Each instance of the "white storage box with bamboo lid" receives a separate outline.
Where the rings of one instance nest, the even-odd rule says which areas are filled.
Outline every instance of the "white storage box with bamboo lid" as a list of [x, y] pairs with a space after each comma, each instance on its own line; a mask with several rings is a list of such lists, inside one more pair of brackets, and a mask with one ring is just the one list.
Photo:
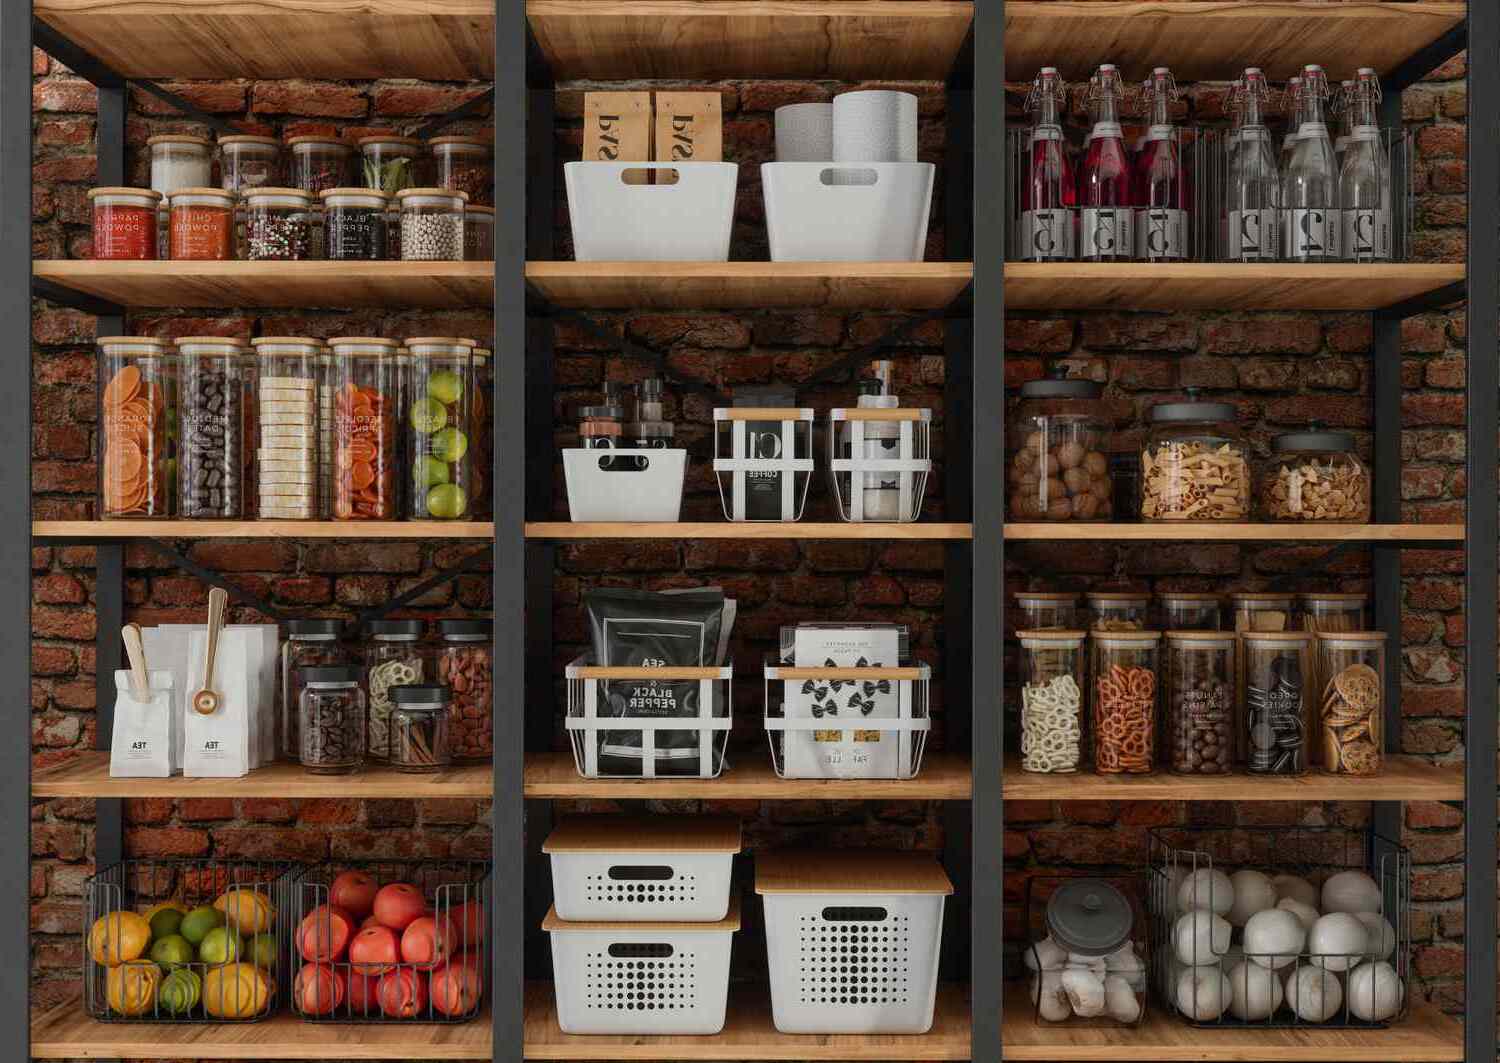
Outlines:
[[542, 847], [550, 857], [557, 917], [570, 921], [584, 920], [712, 922], [723, 919], [729, 910], [732, 858], [741, 848], [741, 828], [737, 818], [715, 816], [648, 816], [595, 815], [566, 817], [556, 826]]
[[933, 1020], [944, 902], [953, 891], [951, 880], [931, 853], [858, 851], [785, 851], [761, 854], [756, 857], [756, 891], [763, 898], [774, 1026], [784, 1034], [920, 1034], [929, 1031]]

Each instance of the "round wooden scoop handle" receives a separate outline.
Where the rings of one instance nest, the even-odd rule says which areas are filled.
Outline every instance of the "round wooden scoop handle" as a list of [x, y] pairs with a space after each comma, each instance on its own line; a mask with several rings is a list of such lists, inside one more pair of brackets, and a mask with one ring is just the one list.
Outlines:
[[219, 695], [214, 689], [214, 672], [217, 642], [223, 623], [228, 601], [228, 593], [220, 588], [212, 588], [209, 593], [208, 606], [208, 615], [203, 678], [203, 688], [193, 695], [192, 704], [194, 710], [201, 715], [210, 715], [218, 710], [220, 703]]

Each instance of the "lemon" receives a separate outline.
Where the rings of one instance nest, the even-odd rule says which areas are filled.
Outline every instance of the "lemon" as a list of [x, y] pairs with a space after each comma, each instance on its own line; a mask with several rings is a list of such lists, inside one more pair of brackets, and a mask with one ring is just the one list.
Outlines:
[[431, 397], [417, 399], [411, 409], [410, 420], [413, 427], [420, 433], [429, 434], [443, 428], [447, 422], [447, 411], [443, 404]]
[[145, 917], [131, 911], [115, 911], [102, 916], [94, 923], [89, 936], [89, 944], [91, 955], [96, 963], [112, 967], [139, 959], [145, 952], [151, 937], [151, 926]]
[[141, 960], [130, 960], [110, 968], [106, 977], [106, 998], [110, 1008], [119, 1014], [132, 1017], [141, 1015], [153, 1009], [162, 977], [161, 970], [152, 962]]
[[201, 906], [194, 909], [182, 919], [178, 932], [191, 943], [196, 946], [201, 945], [210, 930], [225, 925], [226, 919], [222, 912], [212, 907]]
[[226, 1020], [241, 1020], [253, 1018], [269, 1006], [274, 988], [268, 977], [259, 968], [247, 963], [231, 963], [223, 966], [211, 968], [204, 974], [202, 996], [204, 1009], [211, 1017]]
[[456, 519], [464, 513], [468, 501], [463, 488], [455, 484], [444, 484], [432, 487], [427, 496], [427, 508], [430, 516], [440, 519]]
[[272, 930], [277, 911], [265, 895], [252, 889], [231, 889], [215, 901], [213, 907], [224, 914], [228, 924], [243, 936], [251, 936]]
[[427, 389], [428, 395], [445, 405], [451, 404], [457, 401], [463, 393], [463, 381], [459, 374], [450, 370], [441, 370], [431, 374], [427, 379]]
[[159, 987], [157, 995], [161, 1007], [170, 1014], [180, 1015], [192, 1010], [201, 1001], [202, 979], [198, 974], [190, 969], [180, 968], [169, 972]]

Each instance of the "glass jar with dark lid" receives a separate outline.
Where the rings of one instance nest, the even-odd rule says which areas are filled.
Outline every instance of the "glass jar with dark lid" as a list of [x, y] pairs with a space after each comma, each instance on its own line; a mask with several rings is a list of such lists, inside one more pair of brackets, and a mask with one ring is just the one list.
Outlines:
[[294, 762], [300, 758], [299, 706], [302, 687], [301, 671], [307, 667], [352, 665], [356, 663], [353, 654], [341, 638], [343, 631], [343, 621], [331, 618], [301, 618], [286, 621], [286, 636], [280, 647], [281, 680], [278, 687], [281, 734], [280, 748], [283, 757]]
[[390, 744], [389, 723], [393, 701], [391, 691], [397, 686], [421, 683], [428, 679], [428, 655], [422, 643], [424, 622], [416, 619], [383, 619], [367, 622], [364, 658], [369, 704], [368, 747], [371, 757], [385, 759]]
[[1195, 389], [1188, 389], [1187, 400], [1158, 404], [1150, 410], [1150, 428], [1142, 452], [1141, 495], [1141, 518], [1148, 521], [1244, 521], [1250, 511], [1250, 474], [1246, 439], [1236, 424], [1237, 412], [1231, 403], [1200, 401]]
[[1371, 509], [1371, 473], [1356, 453], [1356, 441], [1351, 433], [1325, 430], [1318, 422], [1311, 422], [1307, 430], [1279, 435], [1272, 440], [1273, 464], [1260, 485], [1261, 517], [1275, 521], [1331, 521], [1357, 523], [1369, 522]]
[[393, 706], [390, 717], [389, 763], [393, 769], [408, 772], [436, 772], [452, 764], [449, 740], [451, 696], [450, 688], [441, 684], [408, 684], [392, 688]]
[[623, 445], [625, 409], [623, 405], [593, 405], [578, 407], [579, 424], [578, 429], [580, 448], [609, 448]]
[[302, 690], [300, 698], [300, 759], [304, 769], [316, 774], [343, 774], [355, 771], [363, 764], [365, 748], [365, 698], [360, 686], [361, 672], [356, 666], [306, 666], [299, 671]]
[[1024, 383], [1009, 437], [1016, 445], [1008, 465], [1009, 516], [1015, 520], [1104, 520], [1113, 516], [1112, 488], [1107, 454], [1111, 424], [1103, 400], [1103, 386], [1093, 381], [1067, 378], [1065, 366], [1053, 366], [1046, 378]]

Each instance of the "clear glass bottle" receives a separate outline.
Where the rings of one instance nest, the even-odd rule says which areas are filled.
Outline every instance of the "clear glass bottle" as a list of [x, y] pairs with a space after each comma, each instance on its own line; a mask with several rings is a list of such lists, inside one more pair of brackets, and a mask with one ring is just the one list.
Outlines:
[[1149, 622], [1150, 593], [1145, 592], [1123, 591], [1092, 591], [1086, 593], [1088, 629], [1092, 632], [1128, 632], [1145, 630]]
[[388, 759], [390, 745], [390, 716], [394, 703], [392, 690], [399, 686], [422, 683], [427, 680], [427, 655], [422, 644], [423, 622], [419, 620], [378, 620], [366, 624], [367, 639], [364, 652], [366, 685], [369, 697], [368, 750], [370, 756], [380, 760]]
[[1244, 661], [1246, 698], [1239, 726], [1245, 729], [1248, 753], [1245, 768], [1253, 774], [1298, 775], [1307, 772], [1313, 751], [1315, 679], [1314, 636], [1307, 631], [1247, 632], [1240, 636]]
[[1179, 134], [1172, 119], [1171, 106], [1179, 98], [1175, 83], [1168, 67], [1157, 67], [1142, 86], [1142, 95], [1149, 108], [1149, 125], [1135, 164], [1136, 202], [1135, 234], [1137, 259], [1148, 262], [1179, 262], [1191, 259], [1192, 195], [1188, 175], [1184, 169]]
[[1130, 162], [1119, 119], [1119, 108], [1125, 92], [1118, 70], [1113, 64], [1101, 64], [1091, 82], [1090, 99], [1097, 109], [1082, 171], [1080, 204], [1079, 259], [1085, 261], [1131, 261], [1135, 255], [1134, 202]]
[[305, 770], [314, 774], [347, 774], [359, 770], [364, 761], [365, 743], [365, 697], [359, 683], [359, 668], [348, 666], [316, 666], [302, 668], [299, 720], [300, 761]]
[[277, 692], [281, 755], [289, 761], [299, 761], [301, 756], [300, 719], [301, 696], [304, 684], [301, 670], [310, 667], [356, 665], [353, 655], [341, 639], [343, 624], [338, 619], [308, 618], [286, 620], [286, 636], [281, 643], [279, 680]]
[[316, 201], [327, 190], [347, 186], [350, 182], [352, 148], [336, 138], [320, 135], [302, 135], [288, 138], [286, 144], [290, 157], [290, 185], [306, 193]]
[[394, 340], [370, 337], [342, 337], [329, 340], [334, 372], [332, 403], [332, 518], [338, 520], [397, 520], [396, 485], [399, 464], [396, 449], [398, 410], [395, 351], [398, 345]]
[[175, 390], [171, 381], [174, 365], [161, 341], [148, 337], [115, 336], [97, 339], [100, 358], [100, 456], [98, 464], [100, 515], [103, 519], [157, 519], [169, 517], [171, 503], [168, 423], [172, 416], [170, 397]]
[[122, 187], [93, 188], [86, 194], [91, 206], [93, 260], [151, 260], [157, 258], [158, 240], [158, 205], [161, 197], [155, 191]]
[[492, 208], [494, 176], [493, 146], [489, 140], [472, 136], [445, 136], [431, 139], [427, 142], [433, 158], [435, 177], [435, 184], [443, 188], [466, 193], [469, 203]]
[[1384, 750], [1384, 690], [1386, 634], [1378, 631], [1316, 635], [1320, 661], [1320, 679], [1324, 679], [1319, 721], [1318, 761], [1325, 773], [1368, 776], [1382, 773]]
[[1272, 440], [1273, 464], [1261, 481], [1261, 516], [1268, 521], [1318, 521], [1364, 523], [1370, 520], [1372, 487], [1370, 470], [1357, 455], [1355, 437], [1349, 433], [1326, 430], [1314, 421], [1306, 431], [1280, 434]]
[[390, 716], [389, 765], [397, 771], [416, 773], [436, 772], [448, 768], [452, 762], [449, 735], [451, 717], [448, 687], [437, 684], [409, 684], [392, 688], [393, 707]]
[[1091, 633], [1094, 650], [1092, 713], [1092, 745], [1095, 771], [1102, 774], [1149, 774], [1155, 769], [1158, 698], [1158, 664], [1160, 632], [1144, 631], [1137, 632]]
[[244, 441], [243, 384], [240, 377], [244, 348], [239, 340], [219, 337], [186, 337], [177, 341], [180, 361], [177, 444], [177, 514], [184, 519], [241, 519], [244, 515]]
[[472, 352], [473, 388], [471, 406], [471, 428], [470, 437], [473, 442], [471, 468], [471, 513], [475, 520], [491, 520], [493, 515], [493, 452], [494, 368], [490, 349], [476, 347]]
[[1167, 631], [1218, 631], [1222, 629], [1220, 612], [1221, 596], [1210, 592], [1157, 591], [1155, 601], [1157, 612], [1157, 625]]
[[1341, 174], [1350, 138], [1352, 111], [1350, 106], [1355, 84], [1354, 80], [1346, 79], [1340, 83], [1338, 92], [1330, 101], [1329, 110], [1338, 115], [1337, 134], [1334, 139], [1334, 154], [1336, 171]]
[[1225, 260], [1232, 262], [1254, 262], [1275, 261], [1278, 255], [1277, 218], [1279, 183], [1276, 157], [1273, 153], [1271, 135], [1265, 124], [1265, 112], [1270, 100], [1270, 89], [1260, 68], [1247, 68], [1232, 105], [1239, 123], [1236, 137], [1228, 144]]
[[462, 261], [464, 257], [465, 197], [464, 193], [432, 188], [409, 188], [397, 193], [401, 208], [401, 247], [403, 261]]
[[1235, 639], [1232, 634], [1210, 631], [1169, 631], [1165, 637], [1165, 740], [1168, 768], [1172, 773], [1214, 775], [1231, 773], [1235, 759], [1234, 717], [1235, 685], [1233, 676]]
[[1158, 403], [1149, 412], [1150, 428], [1142, 451], [1141, 516], [1144, 521], [1244, 521], [1250, 512], [1249, 444], [1236, 424], [1237, 412], [1233, 404], [1198, 401], [1195, 389], [1188, 388], [1186, 401]]
[[1090, 380], [1067, 379], [1065, 367], [1056, 366], [1045, 379], [1023, 383], [1009, 438], [1019, 444], [1008, 464], [1009, 513], [1012, 520], [1108, 520], [1111, 516], [1113, 490], [1107, 454], [1111, 424], [1103, 400], [1103, 386]]
[[1301, 630], [1317, 633], [1335, 633], [1368, 630], [1367, 610], [1370, 597], [1366, 594], [1354, 592], [1305, 592], [1297, 595], [1297, 625]]
[[384, 192], [387, 196], [394, 196], [402, 190], [416, 186], [419, 182], [418, 169], [424, 146], [419, 139], [390, 135], [373, 135], [359, 139], [358, 144], [362, 157], [361, 182], [365, 187]]
[[385, 195], [368, 189], [336, 188], [322, 192], [325, 235], [324, 247], [326, 259], [334, 261], [382, 261], [388, 258], [387, 221], [388, 199]]
[[289, 188], [262, 188], [246, 193], [247, 259], [254, 261], [301, 261], [312, 258], [312, 233], [314, 222], [311, 198], [302, 190]]
[[1015, 626], [1016, 630], [1047, 631], [1076, 629], [1082, 625], [1078, 605], [1081, 595], [1076, 592], [1030, 591], [1017, 591], [1012, 595], [1017, 611]]
[[309, 337], [261, 337], [251, 341], [260, 362], [257, 405], [259, 441], [257, 451], [258, 517], [262, 519], [318, 520], [320, 495], [319, 412], [318, 392], [322, 343]]
[[1310, 64], [1303, 69], [1299, 90], [1302, 111], [1298, 134], [1281, 181], [1283, 259], [1296, 262], [1338, 261], [1339, 201], [1339, 175], [1335, 168], [1333, 147], [1324, 118], [1324, 105], [1328, 95], [1326, 77], [1320, 65]]
[[1278, 182], [1278, 206], [1280, 202], [1280, 175], [1286, 173], [1300, 133], [1303, 103], [1301, 87], [1303, 79], [1299, 76], [1290, 77], [1281, 98], [1281, 111], [1286, 117], [1286, 124], [1277, 158]]
[[1084, 654], [1084, 632], [1076, 630], [1023, 630], [1016, 633], [1022, 649], [1021, 669], [1022, 677], [1020, 720], [1021, 770], [1040, 773], [1072, 773], [1081, 770], [1085, 761]]
[[280, 154], [281, 148], [280, 142], [272, 137], [253, 135], [234, 135], [219, 138], [218, 145], [220, 154], [221, 184], [223, 190], [240, 195], [257, 188], [277, 185], [281, 178]]
[[436, 663], [436, 679], [451, 691], [448, 734], [450, 747], [455, 760], [461, 763], [482, 763], [491, 760], [493, 753], [493, 626], [490, 620], [444, 619], [438, 622], [440, 637]]
[[169, 251], [172, 261], [218, 261], [233, 260], [235, 256], [234, 233], [234, 200], [231, 194], [212, 188], [203, 187], [179, 190], [170, 197], [169, 213], [170, 223]]
[[464, 221], [464, 247], [463, 260], [468, 261], [494, 261], [494, 233], [495, 213], [492, 207], [470, 205], [465, 206]]
[[1017, 240], [1019, 259], [1025, 261], [1069, 261], [1075, 257], [1077, 188], [1073, 168], [1061, 122], [1067, 107], [1067, 88], [1056, 67], [1043, 67], [1033, 85], [1027, 100], [1027, 109], [1036, 116], [1030, 140], [1027, 162], [1027, 177], [1021, 188], [1021, 217]]
[[1373, 68], [1360, 68], [1346, 106], [1350, 124], [1348, 145], [1343, 157], [1340, 181], [1341, 257], [1350, 262], [1382, 262], [1391, 260], [1393, 241], [1393, 216], [1391, 206], [1391, 163], [1382, 131], [1378, 125], [1377, 106], [1382, 96], [1377, 75]]
[[472, 373], [472, 348], [461, 339], [440, 337], [426, 337], [407, 340], [412, 359], [411, 409], [407, 417], [414, 489], [408, 516], [414, 519], [462, 520], [468, 518], [472, 494], [470, 445]]

